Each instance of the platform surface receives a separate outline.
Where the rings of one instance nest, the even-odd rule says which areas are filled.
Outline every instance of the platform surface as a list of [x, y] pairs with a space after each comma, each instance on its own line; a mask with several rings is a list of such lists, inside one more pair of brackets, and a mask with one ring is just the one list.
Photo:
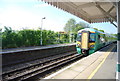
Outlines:
[[116, 71], [117, 57], [117, 49], [115, 46], [115, 50], [114, 48], [111, 53], [109, 55], [106, 60], [100, 68], [93, 77], [92, 79], [116, 79]]
[[78, 61], [74, 63], [69, 66], [66, 67], [61, 70], [60, 70], [57, 72], [45, 78], [44, 77], [44, 81], [46, 79], [59, 79], [63, 80], [65, 79], [69, 81], [73, 81], [79, 79], [116, 79], [116, 58], [117, 60], [116, 56], [117, 58], [116, 48], [116, 44], [111, 44], [113, 45], [110, 45], [96, 52], [95, 53], [83, 58]]
[[42, 46], [38, 46], [26, 47], [12, 48], [6, 49], [2, 49], [2, 52], [0, 52], [1, 53], [8, 53], [6, 52], [10, 53], [8, 52], [14, 52], [25, 51], [34, 50], [45, 49], [54, 48], [58, 47], [67, 46], [75, 45], [75, 43], [67, 43], [65, 44], [58, 44], [50, 45]]

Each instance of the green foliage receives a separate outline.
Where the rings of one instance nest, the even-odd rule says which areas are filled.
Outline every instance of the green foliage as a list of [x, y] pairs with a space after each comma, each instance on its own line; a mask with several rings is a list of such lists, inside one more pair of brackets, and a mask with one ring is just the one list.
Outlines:
[[98, 30], [97, 28], [93, 28], [93, 29]]
[[7, 48], [12, 47], [16, 47], [16, 42], [14, 41], [19, 40], [15, 37], [18, 35], [14, 32], [16, 31], [14, 31], [9, 27], [5, 27], [5, 30], [2, 34], [2, 44], [3, 48], [9, 47]]
[[96, 28], [92, 28], [98, 31], [100, 31], [104, 33], [104, 30], [100, 30]]
[[82, 29], [84, 29], [84, 27], [80, 26], [82, 25], [78, 23], [77, 25], [76, 23], [76, 27], [74, 28], [74, 32], [76, 35], [78, 31]]
[[55, 44], [56, 39], [55, 34], [55, 32], [53, 31], [48, 30], [44, 30], [42, 31], [43, 35], [43, 45]]
[[100, 31], [104, 33], [104, 30], [98, 30]]
[[110, 34], [116, 37], [119, 35], [116, 34]]
[[[34, 30], [26, 29], [18, 31], [14, 31], [10, 28], [12, 27], [5, 27], [5, 28], [4, 32], [0, 33], [3, 35], [1, 35], [2, 41], [2, 47], [3, 49], [8, 48], [22, 47], [33, 46], [38, 46], [40, 45], [41, 31], [39, 30]], [[49, 30], [42, 30], [42, 33], [43, 45], [60, 44], [58, 43], [68, 43], [68, 34], [60, 34], [60, 37], [58, 31], [57, 33], [53, 31]]]
[[22, 30], [18, 32], [18, 34], [20, 38], [21, 39], [17, 42], [20, 42], [20, 45], [25, 46], [33, 46], [38, 45], [39, 41], [38, 41], [40, 38], [40, 34], [39, 36], [40, 32], [41, 31], [37, 31], [25, 29], [26, 30]]
[[69, 35], [65, 33], [59, 33], [58, 38], [56, 39], [60, 40], [58, 42], [60, 43], [69, 42], [68, 38], [69, 40]]
[[82, 22], [76, 23], [76, 21], [75, 20], [71, 18], [72, 19], [69, 19], [65, 25], [64, 30], [65, 32], [70, 33], [76, 33], [80, 30], [84, 28], [90, 28], [89, 24]]
[[90, 28], [90, 25], [84, 22], [79, 22], [78, 24], [83, 28]]
[[65, 25], [64, 30], [66, 30], [64, 31], [68, 33], [73, 32], [74, 28], [75, 28], [76, 22], [75, 20], [71, 18], [72, 19], [69, 19]]
[[115, 37], [111, 39], [113, 39], [117, 41], [118, 39], [118, 35], [116, 34], [110, 34]]
[[83, 22], [75, 23], [77, 22], [73, 19], [69, 19], [65, 25], [64, 30], [65, 32], [69, 34], [69, 41], [72, 42], [70, 41], [75, 42], [77, 36], [77, 32], [82, 29], [85, 28], [90, 28], [89, 24]]
[[[64, 29], [66, 33], [61, 33], [48, 30], [35, 30], [25, 29], [18, 31], [13, 31], [11, 27], [5, 27], [4, 33], [3, 31], [1, 34], [0, 33], [1, 37], [0, 41], [1, 39], [2, 41], [2, 47], [3, 49], [8, 48], [22, 47], [31, 46], [38, 46], [40, 45], [41, 33], [42, 32], [43, 45], [58, 44], [71, 42], [68, 40], [71, 39], [74, 43], [77, 35], [77, 32], [81, 29], [89, 27], [89, 25], [85, 23], [81, 22], [77, 23], [76, 22], [74, 19], [70, 19], [70, 21], [69, 19], [64, 28]], [[1, 28], [0, 30], [1, 32]]]

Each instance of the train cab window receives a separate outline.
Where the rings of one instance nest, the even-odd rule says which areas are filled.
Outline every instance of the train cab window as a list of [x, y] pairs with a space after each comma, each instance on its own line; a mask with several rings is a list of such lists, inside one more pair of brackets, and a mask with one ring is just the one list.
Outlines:
[[81, 41], [81, 33], [78, 33], [77, 37], [77, 41]]
[[95, 33], [90, 33], [90, 40], [88, 41], [92, 42], [95, 42]]

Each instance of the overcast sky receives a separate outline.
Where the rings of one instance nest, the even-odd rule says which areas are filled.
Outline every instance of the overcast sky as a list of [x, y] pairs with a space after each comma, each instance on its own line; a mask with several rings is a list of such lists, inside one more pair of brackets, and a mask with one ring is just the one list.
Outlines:
[[[77, 21], [75, 22], [81, 22], [81, 21], [85, 22], [85, 21], [75, 16], [60, 9], [54, 7], [43, 2], [39, 0], [1, 0], [0, 3], [0, 27], [7, 26], [9, 26], [13, 28], [11, 29], [18, 30], [25, 28], [34, 29], [38, 29], [41, 25], [41, 20], [44, 16], [45, 17], [47, 18], [43, 20], [43, 29], [51, 30], [56, 31], [63, 31], [63, 27], [64, 27], [66, 22], [71, 18], [73, 18]], [[91, 24], [92, 27], [96, 28], [101, 29], [108, 33], [116, 33], [117, 31], [116, 29], [112, 24], [108, 23], [94, 23], [96, 24]]]

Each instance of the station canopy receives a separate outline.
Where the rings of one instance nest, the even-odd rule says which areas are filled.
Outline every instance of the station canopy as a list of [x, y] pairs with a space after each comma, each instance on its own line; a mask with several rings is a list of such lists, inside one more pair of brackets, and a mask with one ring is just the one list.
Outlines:
[[105, 1], [107, 0], [101, 0], [97, 1], [93, 0], [95, 1], [89, 0], [43, 0], [41, 1], [47, 2], [47, 3], [52, 5], [58, 8], [68, 12], [75, 15], [80, 18], [81, 18], [86, 21], [90, 23], [94, 23], [105, 22], [110, 22], [114, 25], [116, 25], [112, 22], [116, 21], [115, 22], [117, 21], [116, 17], [117, 19], [115, 4], [115, 2], [112, 2], [116, 0], [111, 1], [113, 0], [109, 0]]

